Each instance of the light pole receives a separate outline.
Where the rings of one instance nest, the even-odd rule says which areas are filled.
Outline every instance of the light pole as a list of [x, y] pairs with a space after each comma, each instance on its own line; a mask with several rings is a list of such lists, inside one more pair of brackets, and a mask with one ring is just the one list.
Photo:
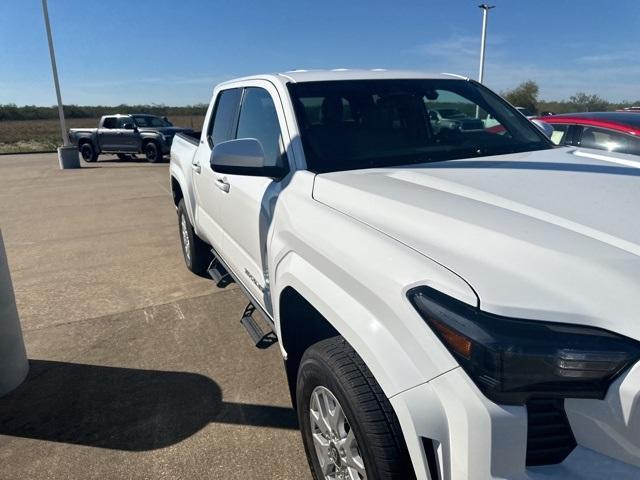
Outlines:
[[484, 67], [485, 58], [486, 40], [487, 26], [488, 14], [489, 10], [496, 7], [486, 4], [482, 4], [478, 6], [483, 10], [482, 34], [481, 39], [480, 62], [479, 69], [478, 82], [481, 83], [483, 82]]
[[42, 0], [42, 5], [45, 24], [51, 61], [53, 76], [57, 99], [58, 109], [63, 146], [58, 149], [58, 158], [61, 169], [70, 168], [80, 168], [77, 147], [70, 144], [67, 130], [66, 129], [63, 107], [60, 88], [52, 36], [49, 19], [47, 0]]

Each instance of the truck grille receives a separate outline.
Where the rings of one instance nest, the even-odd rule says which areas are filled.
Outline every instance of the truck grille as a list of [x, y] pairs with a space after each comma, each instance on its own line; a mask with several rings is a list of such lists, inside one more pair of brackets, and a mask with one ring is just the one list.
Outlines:
[[555, 464], [560, 463], [571, 453], [576, 446], [576, 442], [564, 409], [564, 399], [534, 399], [527, 402], [528, 421], [526, 465], [530, 466]]

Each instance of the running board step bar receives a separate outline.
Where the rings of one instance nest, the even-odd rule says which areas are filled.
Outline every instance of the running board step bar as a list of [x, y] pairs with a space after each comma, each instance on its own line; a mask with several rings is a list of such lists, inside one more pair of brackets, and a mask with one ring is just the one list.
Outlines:
[[217, 287], [221, 288], [225, 287], [234, 281], [232, 277], [226, 270], [218, 258], [214, 256], [214, 258], [211, 263], [207, 270], [209, 274], [216, 284]]
[[277, 342], [277, 337], [273, 331], [265, 333], [264, 332], [253, 316], [256, 310], [255, 306], [251, 303], [249, 303], [244, 311], [240, 322], [251, 338], [256, 347], [260, 349], [265, 349]]

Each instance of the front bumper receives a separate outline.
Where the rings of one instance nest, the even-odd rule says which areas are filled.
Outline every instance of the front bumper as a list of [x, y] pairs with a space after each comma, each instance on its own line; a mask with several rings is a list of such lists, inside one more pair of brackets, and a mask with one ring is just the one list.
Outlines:
[[605, 400], [565, 400], [565, 409], [577, 446], [561, 464], [527, 467], [527, 406], [498, 406], [483, 395], [462, 369], [457, 368], [426, 383], [392, 397], [390, 400], [399, 418], [418, 479], [431, 479], [430, 472], [437, 472], [437, 478], [443, 480], [508, 479], [512, 480], [569, 479], [599, 480], [606, 478], [619, 480], [640, 479], [640, 362], [627, 372], [611, 386]]

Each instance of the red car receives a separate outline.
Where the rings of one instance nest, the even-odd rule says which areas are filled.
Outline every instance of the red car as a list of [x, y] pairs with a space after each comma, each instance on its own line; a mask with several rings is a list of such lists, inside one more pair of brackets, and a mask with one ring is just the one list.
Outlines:
[[565, 114], [541, 117], [537, 119], [553, 125], [554, 130], [551, 139], [556, 144], [582, 147], [640, 155], [640, 114], [631, 112], [590, 112], [586, 113]]

